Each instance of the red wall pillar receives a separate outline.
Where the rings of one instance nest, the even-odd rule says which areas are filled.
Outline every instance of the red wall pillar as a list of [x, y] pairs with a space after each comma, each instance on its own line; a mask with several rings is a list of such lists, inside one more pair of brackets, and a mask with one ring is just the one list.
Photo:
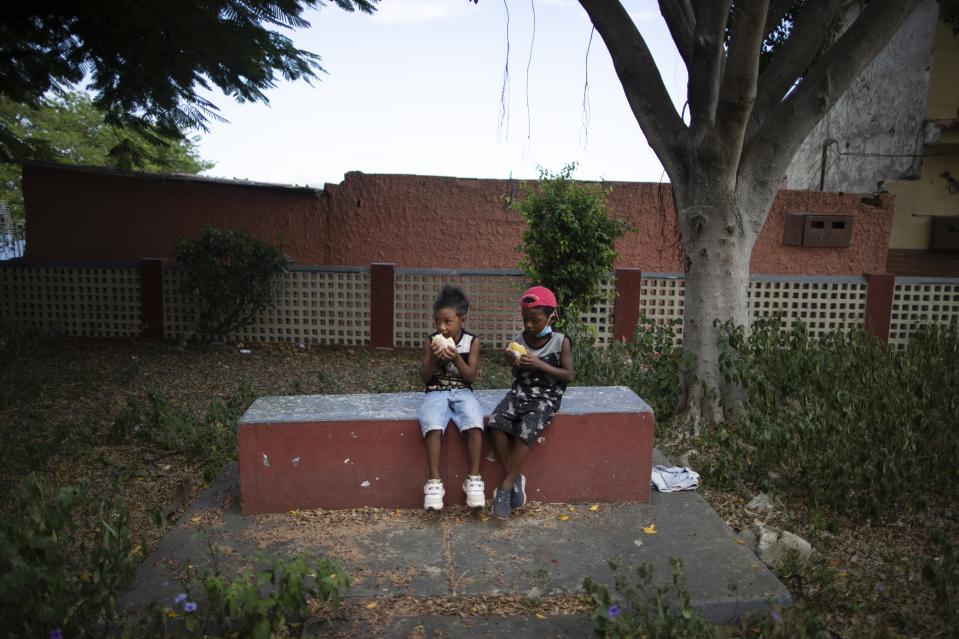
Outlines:
[[635, 329], [639, 320], [639, 308], [641, 293], [642, 270], [634, 268], [617, 268], [615, 272], [616, 285], [614, 305], [614, 339], [619, 340], [632, 341]]
[[886, 273], [867, 273], [866, 276], [868, 289], [867, 294], [864, 328], [865, 332], [879, 338], [884, 344], [888, 344], [895, 283], [895, 275]]
[[164, 336], [163, 276], [163, 259], [157, 258], [145, 258], [140, 260], [139, 266], [140, 276], [141, 324], [141, 337], [153, 340], [162, 340]]
[[376, 348], [394, 348], [394, 299], [395, 263], [373, 263], [370, 268], [370, 346]]

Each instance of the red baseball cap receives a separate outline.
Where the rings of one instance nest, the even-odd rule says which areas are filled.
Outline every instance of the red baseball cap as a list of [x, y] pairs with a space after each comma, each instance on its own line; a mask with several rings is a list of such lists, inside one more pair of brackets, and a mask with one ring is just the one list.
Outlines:
[[533, 286], [525, 291], [521, 298], [521, 308], [549, 307], [554, 308], [558, 307], [554, 293], [549, 289], [543, 286]]

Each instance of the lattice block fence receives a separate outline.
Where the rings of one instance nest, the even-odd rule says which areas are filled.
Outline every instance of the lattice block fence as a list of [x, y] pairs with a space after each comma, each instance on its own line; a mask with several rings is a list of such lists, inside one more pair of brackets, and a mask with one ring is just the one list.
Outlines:
[[896, 281], [894, 290], [889, 340], [889, 348], [904, 349], [911, 335], [923, 324], [929, 325], [946, 326], [959, 323], [959, 278], [944, 278], [933, 280], [920, 278], [900, 277]]
[[521, 272], [507, 271], [464, 271], [425, 269], [397, 269], [394, 282], [394, 342], [397, 347], [420, 347], [427, 335], [433, 331], [433, 303], [440, 290], [447, 284], [458, 286], [469, 296], [471, 305], [465, 329], [479, 336], [482, 347], [487, 348], [508, 342], [517, 331], [522, 328], [516, 301], [527, 285], [525, 277]]
[[5, 265], [0, 268], [0, 317], [7, 321], [23, 326], [70, 336], [111, 337], [137, 337], [141, 332], [140, 309], [140, 281], [138, 267], [82, 267]]
[[[332, 345], [365, 345], [370, 341], [370, 280], [368, 268], [299, 267], [291, 269], [278, 283], [279, 294], [276, 307], [263, 312], [252, 325], [223, 337], [225, 341], [317, 343]], [[179, 339], [192, 330], [195, 311], [184, 288], [184, 273], [181, 269], [169, 268], [164, 270], [164, 317], [165, 337]]]
[[681, 274], [667, 273], [644, 273], [641, 281], [640, 302], [640, 313], [659, 323], [670, 323], [675, 322], [673, 331], [680, 342], [682, 338], [682, 323], [685, 286], [685, 282]]
[[867, 283], [865, 277], [819, 276], [815, 277], [755, 275], [751, 277], [748, 295], [750, 319], [752, 323], [761, 317], [782, 313], [782, 331], [789, 331], [796, 322], [802, 322], [810, 336], [819, 337], [830, 332], [860, 329], [864, 326], [866, 307]]
[[[522, 327], [517, 299], [529, 283], [521, 271], [459, 271], [436, 269], [394, 269], [394, 276], [377, 286], [392, 287], [393, 324], [386, 312], [372, 318], [370, 308], [374, 293], [370, 267], [296, 267], [283, 277], [278, 307], [263, 313], [256, 323], [224, 339], [250, 342], [283, 341], [340, 345], [365, 345], [373, 343], [373, 325], [385, 329], [383, 340], [399, 347], [418, 347], [432, 328], [432, 303], [441, 286], [448, 283], [460, 286], [471, 296], [472, 306], [467, 327], [480, 336], [485, 347], [492, 348], [507, 342]], [[156, 280], [144, 279], [144, 265], [57, 266], [2, 264], [0, 268], [0, 318], [13, 323], [71, 336], [138, 337], [146, 326], [163, 325], [164, 338], [179, 339], [193, 329], [194, 310], [183, 288], [183, 272], [172, 266], [156, 271]], [[867, 313], [867, 279], [860, 277], [786, 276], [753, 275], [748, 289], [750, 320], [781, 312], [785, 331], [801, 320], [812, 336], [864, 327]], [[889, 324], [889, 346], [902, 349], [920, 324], [947, 325], [959, 322], [959, 278], [900, 278], [883, 285], [893, 298]], [[674, 328], [681, 340], [685, 283], [681, 273], [648, 273], [627, 277], [624, 271], [620, 301], [629, 300], [628, 306], [657, 321], [681, 320]], [[581, 318], [597, 327], [599, 347], [613, 340], [616, 274], [609, 274], [601, 283], [611, 302], [593, 308]], [[143, 295], [159, 295], [162, 288], [163, 315], [143, 321], [141, 313], [147, 313]], [[630, 323], [628, 312], [619, 321]]]
[[[440, 290], [447, 284], [461, 287], [469, 297], [471, 305], [465, 328], [479, 337], [483, 348], [496, 348], [509, 342], [516, 333], [523, 329], [518, 300], [523, 291], [530, 285], [524, 273], [520, 271], [469, 271], [422, 269], [397, 269], [395, 277], [394, 318], [394, 344], [399, 347], [419, 347], [426, 336], [433, 331], [433, 303]], [[592, 308], [581, 316], [584, 321], [597, 326], [597, 344], [604, 345], [613, 339], [612, 306], [612, 301]], [[601, 283], [602, 292], [611, 296], [615, 289], [615, 278], [609, 275]]]
[[[864, 277], [816, 277], [752, 275], [748, 292], [750, 321], [782, 312], [783, 330], [788, 330], [798, 321], [802, 321], [812, 336], [819, 336], [827, 332], [862, 327], [865, 317], [867, 284]], [[680, 273], [650, 273], [643, 276], [641, 285], [640, 312], [660, 323], [676, 322], [674, 332], [680, 341], [682, 337], [682, 322], [684, 307], [685, 281]]]

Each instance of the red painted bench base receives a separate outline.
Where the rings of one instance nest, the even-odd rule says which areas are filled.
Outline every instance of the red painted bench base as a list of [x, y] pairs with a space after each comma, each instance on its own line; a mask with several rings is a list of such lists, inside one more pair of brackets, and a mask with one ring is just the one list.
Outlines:
[[[422, 507], [422, 488], [428, 474], [425, 453], [415, 414], [422, 393], [398, 393], [374, 395], [277, 397], [258, 399], [239, 422], [239, 463], [242, 513], [246, 514], [284, 512], [293, 509], [375, 507]], [[545, 433], [545, 442], [535, 444], [524, 469], [529, 500], [545, 502], [618, 502], [645, 501], [649, 499], [654, 416], [648, 406], [629, 390], [621, 387], [576, 387], [568, 390], [561, 410]], [[444, 437], [441, 468], [446, 490], [445, 504], [465, 504], [461, 486], [468, 468], [465, 440], [451, 423]], [[485, 438], [481, 472], [487, 484], [487, 500], [504, 473], [493, 455], [489, 440]], [[476, 391], [487, 415], [506, 391]]]

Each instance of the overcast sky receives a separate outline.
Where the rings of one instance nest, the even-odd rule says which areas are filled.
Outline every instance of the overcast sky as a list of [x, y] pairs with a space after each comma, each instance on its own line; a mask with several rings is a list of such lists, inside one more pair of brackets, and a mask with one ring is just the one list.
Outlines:
[[[313, 26], [291, 35], [298, 47], [318, 53], [327, 72], [313, 87], [303, 82], [282, 82], [268, 93], [270, 104], [239, 104], [221, 94], [212, 97], [229, 123], [213, 123], [200, 140], [200, 154], [217, 165], [204, 175], [289, 184], [339, 183], [346, 171], [495, 178], [533, 178], [540, 166], [554, 172], [569, 162], [578, 162], [577, 178], [640, 181], [665, 181], [660, 163], [650, 149], [629, 109], [602, 39], [595, 33], [590, 47], [591, 24], [576, 0], [485, 0], [382, 0], [378, 14], [347, 13], [331, 5], [305, 16]], [[675, 103], [681, 108], [686, 82], [685, 70], [653, 0], [624, 2], [649, 45]], [[500, 101], [509, 46], [505, 115]]]

